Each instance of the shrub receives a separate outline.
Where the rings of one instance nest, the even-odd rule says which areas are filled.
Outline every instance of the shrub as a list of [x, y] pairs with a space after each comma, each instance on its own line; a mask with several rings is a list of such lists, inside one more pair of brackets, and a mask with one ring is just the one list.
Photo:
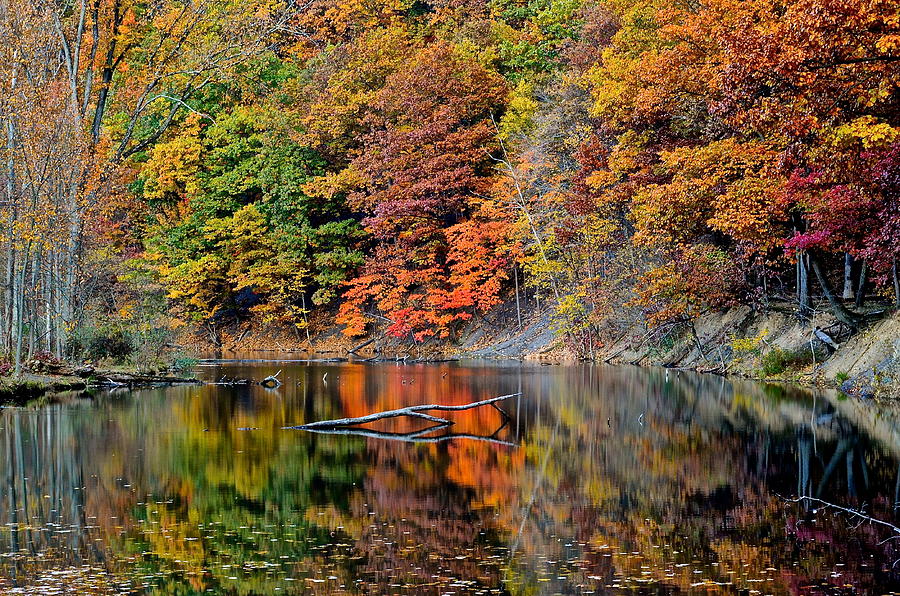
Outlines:
[[813, 356], [810, 350], [806, 348], [795, 350], [786, 350], [776, 347], [766, 353], [762, 358], [761, 364], [763, 373], [767, 376], [780, 374], [791, 368], [798, 368], [813, 363]]
[[739, 338], [735, 335], [730, 335], [730, 344], [735, 354], [745, 353], [759, 355], [765, 342], [765, 339], [769, 332], [767, 328], [761, 331], [758, 335], [744, 338]]
[[101, 333], [94, 336], [88, 341], [85, 351], [85, 355], [92, 360], [98, 360], [109, 358], [120, 361], [128, 357], [134, 352], [134, 348], [126, 334], [121, 331], [114, 331], [109, 333]]
[[181, 373], [188, 371], [197, 365], [200, 361], [196, 358], [182, 355], [174, 358], [171, 365], [171, 369], [176, 372]]

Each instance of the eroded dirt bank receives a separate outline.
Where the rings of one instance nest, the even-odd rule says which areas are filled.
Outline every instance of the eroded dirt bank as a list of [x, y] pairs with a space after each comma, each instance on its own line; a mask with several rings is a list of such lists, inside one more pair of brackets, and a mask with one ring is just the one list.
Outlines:
[[[675, 324], [651, 330], [641, 321], [630, 324], [619, 320], [593, 347], [589, 359], [607, 363], [665, 367], [840, 388], [847, 394], [865, 397], [900, 397], [900, 313], [891, 314], [853, 334], [847, 328], [840, 326], [826, 310], [820, 310], [809, 320], [799, 320], [791, 304], [774, 304], [764, 312], [744, 307], [710, 313], [689, 324]], [[517, 313], [512, 305], [506, 305], [472, 321], [455, 340], [433, 339], [422, 342], [399, 341], [376, 332], [365, 338], [347, 338], [325, 312], [312, 322], [307, 335], [306, 330], [252, 327], [237, 325], [221, 331], [217, 346], [199, 334], [185, 339], [186, 345], [200, 353], [219, 353], [225, 358], [248, 352], [311, 352], [341, 357], [404, 359], [408, 361], [442, 358], [486, 358], [541, 359], [553, 362], [578, 358], [548, 310]], [[815, 334], [817, 329], [833, 341], [832, 347]]]

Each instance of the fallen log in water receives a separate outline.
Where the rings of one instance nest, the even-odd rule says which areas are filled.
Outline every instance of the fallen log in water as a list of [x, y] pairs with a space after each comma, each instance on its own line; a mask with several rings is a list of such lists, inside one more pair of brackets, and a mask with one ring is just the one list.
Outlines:
[[282, 371], [280, 370], [273, 375], [268, 376], [263, 379], [260, 383], [263, 387], [268, 388], [276, 388], [282, 385], [282, 382], [278, 378]]
[[174, 385], [183, 384], [201, 384], [202, 382], [195, 378], [181, 377], [176, 376], [110, 372], [96, 371], [93, 377], [86, 383], [90, 386], [101, 387], [140, 387]]
[[378, 338], [377, 336], [369, 339], [359, 344], [348, 350], [348, 354], [356, 354], [360, 350], [365, 347], [375, 342]]
[[210, 385], [227, 386], [240, 386], [259, 385], [268, 389], [276, 389], [284, 383], [278, 377], [282, 371], [280, 370], [273, 375], [268, 376], [259, 381], [243, 378], [230, 378], [223, 375], [218, 381], [206, 382]]
[[494, 407], [507, 419], [509, 414], [496, 406], [497, 402], [516, 397], [521, 396], [521, 393], [514, 393], [475, 402], [455, 406], [436, 404], [428, 404], [412, 406], [375, 413], [360, 417], [346, 418], [314, 422], [302, 425], [282, 427], [285, 429], [304, 430], [331, 429], [354, 426], [385, 419], [405, 416], [407, 417], [420, 418], [444, 426], [452, 425], [453, 421], [423, 413], [427, 411], [461, 411], [487, 405]]
[[242, 386], [251, 385], [252, 381], [248, 379], [240, 378], [229, 378], [223, 375], [218, 381], [209, 382], [208, 385], [231, 386]]

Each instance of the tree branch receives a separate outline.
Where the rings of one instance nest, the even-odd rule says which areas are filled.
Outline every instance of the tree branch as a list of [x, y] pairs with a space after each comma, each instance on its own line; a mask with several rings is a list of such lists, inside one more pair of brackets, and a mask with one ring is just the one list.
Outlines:
[[441, 424], [453, 425], [452, 421], [421, 413], [428, 410], [450, 411], [458, 411], [471, 409], [519, 396], [522, 393], [514, 393], [466, 404], [453, 406], [437, 404], [429, 404], [413, 406], [375, 413], [364, 416], [321, 421], [295, 426], [287, 426], [282, 429], [304, 430], [333, 429], [359, 425], [384, 419], [407, 416], [421, 418]]

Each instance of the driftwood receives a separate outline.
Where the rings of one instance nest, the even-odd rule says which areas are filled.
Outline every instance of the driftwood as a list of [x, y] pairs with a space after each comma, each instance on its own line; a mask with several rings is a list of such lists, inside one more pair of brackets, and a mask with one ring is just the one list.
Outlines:
[[840, 346], [826, 331], [818, 327], [814, 327], [814, 336], [826, 345], [827, 348], [830, 354], [831, 353], [835, 352]]
[[461, 405], [452, 406], [437, 404], [428, 404], [412, 406], [370, 414], [362, 417], [346, 418], [314, 422], [302, 425], [282, 427], [286, 429], [305, 430], [336, 429], [360, 425], [385, 419], [405, 416], [407, 417], [420, 418], [437, 424], [429, 430], [436, 430], [440, 427], [446, 427], [452, 425], [453, 421], [423, 413], [427, 411], [458, 411], [467, 410], [482, 406], [489, 405], [497, 409], [507, 420], [508, 414], [497, 406], [496, 403], [507, 399], [520, 396], [520, 392]]
[[89, 381], [87, 385], [101, 387], [138, 387], [168, 385], [189, 384], [201, 384], [201, 381], [191, 378], [163, 375], [147, 375], [96, 371], [95, 378]]
[[217, 381], [211, 382], [207, 384], [213, 385], [230, 386], [243, 386], [252, 384], [249, 379], [237, 378], [230, 378], [223, 376]]
[[278, 377], [282, 372], [280, 369], [277, 373], [266, 377], [260, 381], [257, 381], [245, 378], [230, 378], [223, 376], [217, 381], [208, 382], [209, 385], [228, 386], [241, 386], [258, 385], [270, 389], [280, 387], [283, 383]]
[[348, 354], [355, 354], [361, 349], [375, 342], [378, 337], [373, 337], [363, 342], [348, 350]]
[[270, 388], [276, 388], [282, 385], [282, 382], [278, 378], [282, 371], [280, 370], [273, 375], [265, 377], [260, 383], [263, 387]]
[[424, 359], [417, 359], [409, 361], [408, 360], [408, 364], [420, 364], [441, 363], [458, 362], [460, 358], [426, 358]]

